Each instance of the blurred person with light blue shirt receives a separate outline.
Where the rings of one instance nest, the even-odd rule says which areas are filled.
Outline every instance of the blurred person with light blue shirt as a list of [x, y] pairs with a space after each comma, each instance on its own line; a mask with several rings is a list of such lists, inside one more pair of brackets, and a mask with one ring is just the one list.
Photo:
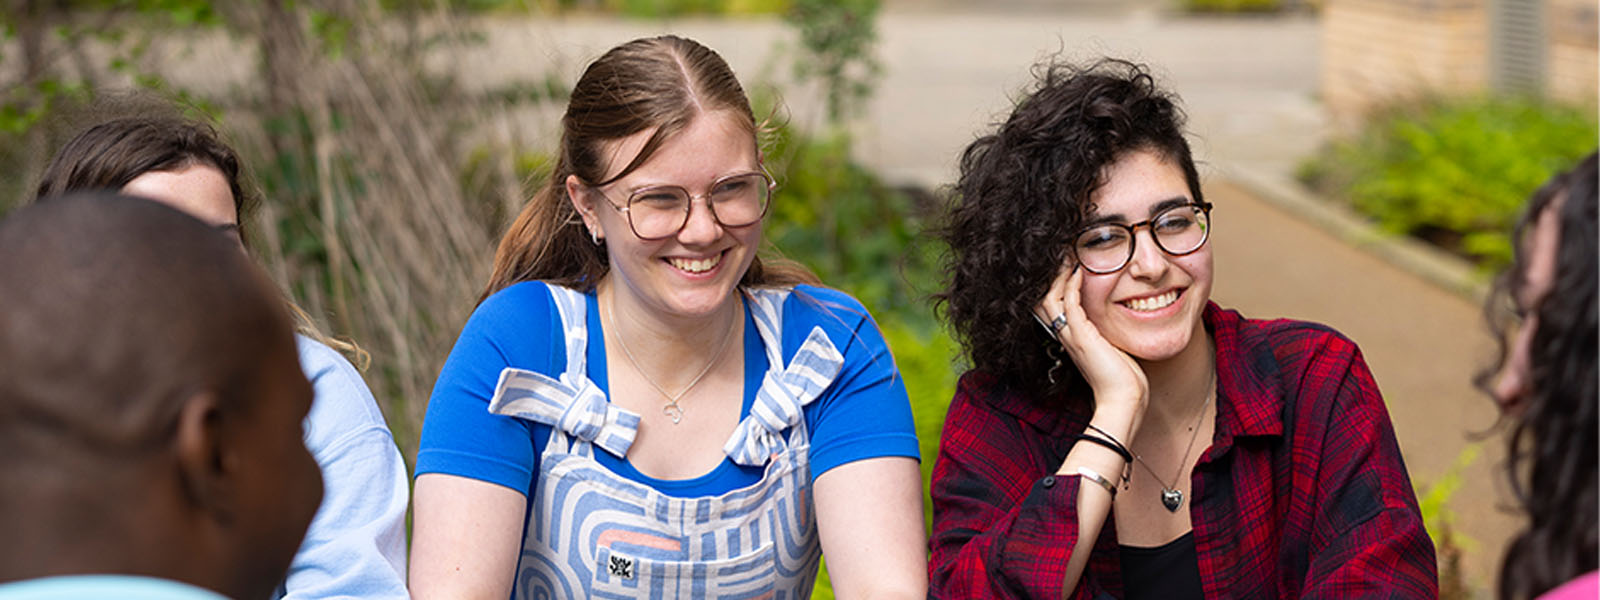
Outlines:
[[[276, 596], [280, 598], [405, 598], [406, 542], [405, 516], [409, 500], [409, 480], [405, 464], [375, 400], [356, 368], [330, 345], [360, 353], [353, 345], [321, 335], [303, 310], [286, 301], [299, 331], [296, 337], [301, 365], [315, 392], [315, 402], [303, 424], [305, 442], [322, 471], [326, 490], [321, 506]], [[216, 228], [245, 250], [248, 240], [243, 224], [256, 203], [237, 155], [209, 125], [145, 107], [140, 115], [111, 119], [87, 128], [62, 146], [39, 180], [36, 201], [78, 190], [105, 189], [149, 198], [181, 210]]]

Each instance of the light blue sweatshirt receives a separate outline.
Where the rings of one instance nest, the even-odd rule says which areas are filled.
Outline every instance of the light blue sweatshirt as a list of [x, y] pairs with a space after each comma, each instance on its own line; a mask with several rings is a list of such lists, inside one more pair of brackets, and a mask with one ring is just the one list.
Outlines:
[[302, 368], [314, 389], [314, 402], [303, 425], [305, 442], [321, 469], [325, 491], [322, 503], [276, 597], [298, 599], [355, 598], [364, 599], [409, 598], [405, 587], [406, 545], [405, 515], [409, 499], [408, 470], [374, 398], [357, 370], [342, 356], [329, 347], [304, 336], [296, 336]]

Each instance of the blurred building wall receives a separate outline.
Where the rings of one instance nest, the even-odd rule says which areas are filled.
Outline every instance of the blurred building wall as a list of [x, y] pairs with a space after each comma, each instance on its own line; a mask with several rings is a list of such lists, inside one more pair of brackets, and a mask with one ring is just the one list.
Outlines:
[[1547, 93], [1551, 98], [1566, 102], [1596, 104], [1597, 89], [1600, 89], [1600, 17], [1595, 0], [1551, 0], [1547, 23], [1550, 39], [1547, 54]]
[[[1558, 101], [1595, 105], [1600, 66], [1595, 1], [1589, 0], [1328, 0], [1323, 4], [1321, 90], [1325, 105], [1336, 124], [1347, 124], [1384, 105], [1420, 95], [1457, 95], [1483, 92], [1498, 83], [1515, 82], [1519, 78], [1503, 76], [1506, 69], [1532, 69], [1538, 92]], [[1526, 32], [1517, 31], [1514, 16], [1531, 14], [1539, 25]]]

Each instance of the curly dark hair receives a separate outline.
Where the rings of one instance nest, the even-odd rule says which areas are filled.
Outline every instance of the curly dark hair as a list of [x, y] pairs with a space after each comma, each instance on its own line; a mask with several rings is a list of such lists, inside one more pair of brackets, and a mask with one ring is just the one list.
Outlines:
[[974, 368], [995, 375], [1002, 383], [1036, 397], [1053, 396], [1082, 378], [1065, 358], [1052, 380], [1047, 375], [1060, 356], [1059, 344], [1035, 323], [1031, 310], [1042, 298], [1068, 256], [1070, 237], [1093, 211], [1091, 196], [1104, 183], [1106, 169], [1132, 151], [1151, 151], [1181, 167], [1194, 200], [1202, 201], [1199, 178], [1183, 128], [1185, 119], [1175, 95], [1159, 87], [1145, 66], [1118, 59], [1102, 59], [1085, 66], [1050, 61], [1034, 66], [1035, 85], [994, 133], [980, 137], [963, 151], [955, 198], [939, 233], [949, 248], [944, 258], [949, 285], [935, 298]]
[[[1509, 544], [1501, 570], [1497, 596], [1504, 600], [1533, 598], [1600, 565], [1597, 480], [1600, 463], [1600, 416], [1597, 412], [1597, 330], [1600, 326], [1597, 316], [1597, 273], [1600, 269], [1600, 249], [1597, 245], [1597, 180], [1600, 176], [1596, 154], [1591, 154], [1570, 172], [1556, 175], [1533, 195], [1512, 239], [1523, 240], [1546, 210], [1558, 210], [1559, 237], [1553, 284], [1536, 306], [1521, 307], [1532, 314], [1537, 324], [1529, 347], [1527, 389], [1512, 405], [1520, 416], [1512, 417], [1505, 468], [1517, 503], [1529, 516], [1529, 525]], [[1513, 263], [1498, 279], [1485, 309], [1491, 327], [1502, 341], [1499, 364], [1508, 356], [1502, 307], [1509, 298], [1519, 298], [1529, 258], [1518, 243]], [[1478, 375], [1478, 385], [1487, 392], [1499, 367], [1493, 367]]]

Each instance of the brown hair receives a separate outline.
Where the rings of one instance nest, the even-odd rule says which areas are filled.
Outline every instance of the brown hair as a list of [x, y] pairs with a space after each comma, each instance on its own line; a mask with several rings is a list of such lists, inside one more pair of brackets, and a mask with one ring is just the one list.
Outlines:
[[[591, 289], [609, 270], [605, 247], [592, 242], [566, 192], [565, 181], [572, 175], [593, 186], [605, 185], [627, 175], [648, 161], [662, 144], [703, 113], [725, 110], [736, 116], [754, 139], [758, 129], [747, 96], [728, 64], [712, 50], [687, 38], [668, 35], [631, 41], [613, 48], [589, 65], [575, 85], [562, 121], [562, 131], [556, 163], [547, 180], [519, 214], [498, 245], [493, 270], [480, 301], [503, 288], [522, 281], [541, 280], [579, 289]], [[816, 276], [792, 261], [756, 258], [741, 280], [741, 286], [770, 286], [817, 282]], [[655, 129], [639, 153], [611, 179], [603, 178], [609, 167], [602, 145], [651, 129]]]
[[[99, 190], [118, 191], [140, 175], [150, 172], [174, 171], [195, 165], [206, 165], [217, 169], [228, 182], [237, 214], [239, 239], [248, 247], [248, 223], [259, 201], [237, 154], [210, 124], [181, 116], [169, 106], [132, 108], [149, 113], [109, 119], [87, 128], [64, 143], [41, 175], [33, 201], [37, 203], [69, 192]], [[290, 300], [284, 299], [300, 333], [346, 354], [359, 368], [366, 369], [370, 357], [357, 344], [324, 334], [309, 314]]]
[[62, 146], [41, 175], [34, 201], [75, 191], [97, 190], [118, 191], [143, 173], [181, 170], [194, 164], [214, 167], [223, 174], [229, 185], [240, 222], [239, 236], [249, 246], [244, 226], [245, 216], [254, 210], [258, 198], [246, 188], [238, 156], [208, 124], [174, 115], [125, 117], [103, 122], [84, 130]]

